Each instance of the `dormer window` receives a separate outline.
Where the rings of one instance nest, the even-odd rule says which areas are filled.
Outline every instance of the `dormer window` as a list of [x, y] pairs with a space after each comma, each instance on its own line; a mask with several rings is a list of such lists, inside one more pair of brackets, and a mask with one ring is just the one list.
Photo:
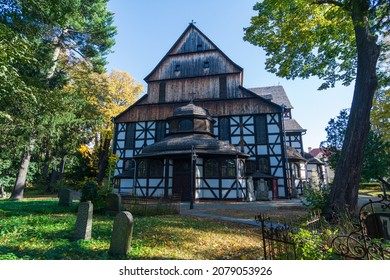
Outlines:
[[204, 63], [203, 68], [206, 69], [208, 69], [210, 66], [209, 62], [207, 61], [205, 62]]
[[175, 67], [175, 72], [177, 72], [181, 71], [181, 65], [180, 64], [176, 64]]

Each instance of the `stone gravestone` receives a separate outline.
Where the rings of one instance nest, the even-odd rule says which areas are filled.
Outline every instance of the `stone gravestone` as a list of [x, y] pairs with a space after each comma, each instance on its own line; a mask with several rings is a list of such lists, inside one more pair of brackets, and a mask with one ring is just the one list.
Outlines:
[[86, 201], [88, 202], [82, 202], [79, 204], [76, 223], [75, 230], [74, 234], [72, 239], [75, 240], [81, 240], [79, 239], [87, 240], [91, 239], [92, 223], [93, 209], [93, 205], [91, 201]]
[[109, 215], [115, 215], [119, 213], [122, 209], [121, 210], [122, 205], [121, 201], [121, 197], [120, 195], [115, 193], [112, 193], [108, 195], [106, 199], [106, 213]]
[[371, 238], [376, 238], [380, 239], [382, 238], [386, 240], [390, 240], [390, 213], [388, 212], [378, 212], [380, 213], [375, 213], [369, 214], [366, 218], [365, 222], [367, 230], [367, 235]]
[[73, 195], [72, 194], [72, 190], [68, 189], [62, 189], [59, 194], [59, 206], [72, 206]]
[[249, 176], [247, 180], [247, 184], [248, 194], [247, 201], [251, 202], [256, 200], [256, 198], [254, 192], [254, 187], [253, 180], [251, 176]]
[[269, 200], [269, 193], [268, 186], [264, 179], [260, 179], [258, 186], [257, 191], [256, 199], [259, 200]]
[[127, 211], [121, 211], [115, 216], [114, 222], [109, 251], [109, 254], [119, 256], [125, 256], [130, 252], [131, 246], [133, 227], [133, 217], [131, 213]]

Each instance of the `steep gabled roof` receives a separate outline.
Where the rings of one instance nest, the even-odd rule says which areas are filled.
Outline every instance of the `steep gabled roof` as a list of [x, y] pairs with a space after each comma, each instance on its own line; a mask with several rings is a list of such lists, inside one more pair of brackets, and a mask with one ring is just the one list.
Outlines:
[[310, 154], [315, 157], [318, 157], [320, 154], [320, 157], [323, 153], [324, 155], [324, 150], [321, 148], [314, 148], [310, 150], [309, 153]]
[[307, 130], [302, 128], [298, 122], [294, 119], [284, 119], [284, 123], [286, 132], [306, 132]]
[[287, 95], [282, 86], [270, 86], [266, 87], [263, 87], [249, 88], [249, 90], [264, 98], [269, 99], [273, 102], [281, 106], [283, 105], [288, 109], [293, 109], [293, 107]]
[[205, 35], [193, 24], [191, 22], [183, 33], [153, 70], [150, 74], [146, 76], [144, 80], [147, 82], [151, 81], [151, 79], [158, 70], [170, 57], [184, 55], [194, 53], [204, 53], [204, 54], [217, 52], [219, 54], [229, 63], [234, 71], [232, 72], [242, 72], [244, 69], [235, 63], [225, 54]]

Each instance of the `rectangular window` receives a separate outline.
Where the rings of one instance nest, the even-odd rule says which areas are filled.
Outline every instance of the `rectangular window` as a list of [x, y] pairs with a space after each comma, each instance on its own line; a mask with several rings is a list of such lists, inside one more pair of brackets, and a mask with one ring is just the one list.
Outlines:
[[130, 123], [126, 124], [126, 130], [125, 147], [127, 149], [133, 149], [135, 145], [135, 123]]
[[267, 128], [266, 115], [257, 115], [259, 116], [255, 116], [255, 128], [256, 144], [267, 144], [268, 142]]
[[219, 140], [228, 141], [230, 142], [230, 125], [229, 118], [225, 117], [221, 118], [220, 117], [218, 123], [219, 131]]
[[219, 165], [217, 160], [213, 159], [206, 159], [204, 165], [204, 173], [206, 178], [218, 178], [219, 176]]
[[166, 98], [166, 84], [165, 82], [161, 82], [159, 85], [159, 102], [165, 102]]
[[157, 122], [156, 123], [156, 127], [155, 138], [155, 142], [159, 142], [160, 141], [165, 137], [166, 129], [166, 125], [165, 121], [159, 121]]
[[236, 170], [235, 161], [231, 159], [227, 160], [223, 160], [221, 163], [221, 168], [222, 178], [232, 178], [236, 177]]
[[219, 79], [219, 84], [220, 98], [222, 99], [226, 99], [227, 97], [227, 81], [226, 76], [221, 76]]

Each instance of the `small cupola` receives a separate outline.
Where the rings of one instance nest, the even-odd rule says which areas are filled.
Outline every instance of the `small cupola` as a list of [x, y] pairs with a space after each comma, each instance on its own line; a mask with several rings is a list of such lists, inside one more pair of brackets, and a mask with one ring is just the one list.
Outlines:
[[213, 135], [213, 125], [215, 121], [212, 119], [208, 111], [208, 110], [195, 105], [191, 101], [189, 104], [176, 108], [174, 112], [172, 117], [167, 119], [169, 126], [169, 134], [188, 133], [194, 134], [199, 133], [204, 133]]

